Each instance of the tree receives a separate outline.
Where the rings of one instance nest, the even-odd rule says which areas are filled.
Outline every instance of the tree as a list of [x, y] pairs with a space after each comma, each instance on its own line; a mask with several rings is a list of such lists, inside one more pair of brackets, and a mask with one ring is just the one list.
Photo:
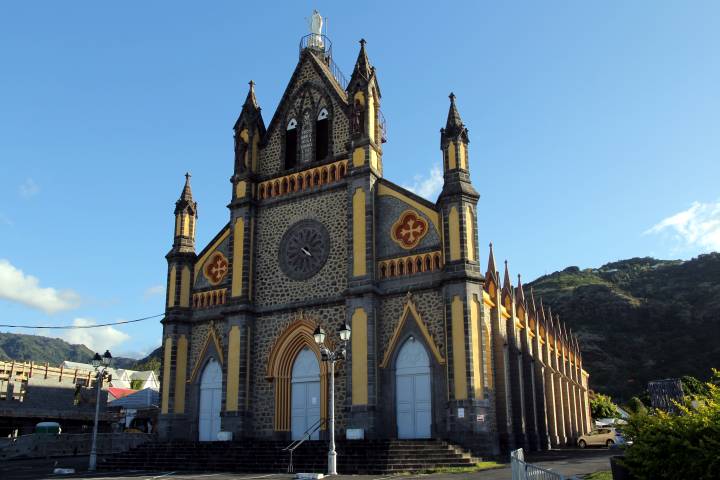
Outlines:
[[594, 419], [607, 418], [619, 418], [619, 413], [618, 408], [616, 404], [612, 402], [612, 400], [609, 396], [601, 394], [595, 394], [590, 400], [590, 404], [591, 414]]
[[677, 404], [679, 414], [674, 414], [658, 410], [636, 413], [631, 416], [627, 425], [622, 428], [628, 440], [633, 440], [633, 445], [627, 448], [623, 462], [637, 479], [655, 479], [659, 480], [684, 478], [696, 480], [707, 480], [720, 478], [720, 409], [720, 371], [715, 370], [713, 379], [702, 386], [708, 393], [686, 398], [684, 404]]

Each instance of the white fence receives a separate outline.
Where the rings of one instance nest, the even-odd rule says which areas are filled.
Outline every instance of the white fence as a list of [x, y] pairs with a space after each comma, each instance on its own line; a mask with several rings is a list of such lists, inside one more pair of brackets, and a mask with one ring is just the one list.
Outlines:
[[511, 460], [512, 480], [577, 480], [577, 477], [569, 477], [525, 462], [524, 457], [523, 448], [511, 452]]

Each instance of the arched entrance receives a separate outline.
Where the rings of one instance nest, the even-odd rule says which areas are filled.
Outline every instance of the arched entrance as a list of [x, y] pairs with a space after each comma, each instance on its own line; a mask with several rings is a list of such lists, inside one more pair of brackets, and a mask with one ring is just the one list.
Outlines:
[[398, 435], [399, 439], [431, 438], [431, 422], [432, 415], [430, 373], [430, 367], [428, 354], [422, 344], [411, 336], [403, 345], [397, 356], [396, 367], [396, 412]]
[[200, 385], [199, 424], [199, 441], [216, 441], [221, 425], [220, 413], [221, 409], [222, 379], [222, 370], [218, 362], [212, 358], [205, 367], [202, 374]]
[[[320, 367], [315, 353], [306, 346], [298, 354], [293, 365], [291, 384], [291, 432], [293, 440], [300, 439], [306, 431], [320, 420], [321, 397], [320, 392]], [[310, 439], [319, 439], [319, 434], [316, 430]]]

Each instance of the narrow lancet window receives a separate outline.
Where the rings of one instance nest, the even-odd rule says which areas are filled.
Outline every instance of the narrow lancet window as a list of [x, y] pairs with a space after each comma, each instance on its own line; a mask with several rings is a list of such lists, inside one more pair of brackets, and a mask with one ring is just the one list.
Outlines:
[[288, 123], [286, 131], [285, 142], [284, 163], [285, 169], [290, 169], [296, 167], [297, 155], [297, 121], [293, 118]]
[[329, 126], [328, 111], [322, 107], [316, 121], [315, 136], [315, 154], [316, 152], [315, 161], [321, 161], [327, 158], [329, 151]]

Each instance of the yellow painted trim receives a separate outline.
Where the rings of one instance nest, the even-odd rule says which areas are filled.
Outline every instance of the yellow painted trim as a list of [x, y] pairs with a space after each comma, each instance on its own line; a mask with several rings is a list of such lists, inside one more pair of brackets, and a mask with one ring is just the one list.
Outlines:
[[391, 355], [394, 350], [399, 339], [399, 335], [406, 320], [409, 314], [414, 319], [424, 338], [432, 353], [435, 357], [439, 364], [444, 365], [445, 361], [416, 309], [414, 302], [409, 298], [406, 302], [398, 324], [395, 329], [392, 337], [386, 349], [380, 368], [387, 368]]
[[[248, 272], [248, 299], [252, 300], [253, 274], [253, 263], [249, 261]], [[250, 248], [249, 253], [252, 258], [254, 250], [254, 229], [255, 219], [251, 217], [250, 224]]]
[[372, 148], [369, 151], [370, 166], [373, 170], [378, 171], [379, 171], [378, 164], [378, 155], [376, 151]]
[[167, 303], [168, 307], [174, 307], [175, 303], [176, 283], [176, 267], [173, 265], [170, 271], [168, 293], [168, 301]]
[[242, 138], [244, 142], [248, 143], [249, 141], [249, 133], [247, 129], [243, 129], [240, 134], [241, 139]]
[[222, 234], [202, 256], [196, 261], [194, 269], [194, 278], [198, 278], [198, 275], [204, 264], [208, 258], [229, 235], [230, 234], [230, 230], [229, 226], [225, 228]]
[[362, 187], [358, 187], [353, 195], [353, 276], [361, 276], [366, 274], [366, 233], [365, 228], [366, 216], [365, 204], [366, 194]]
[[223, 351], [219, 341], [212, 325], [207, 336], [199, 355], [196, 357], [197, 359], [192, 372], [188, 380], [188, 384], [194, 381], [198, 373], [202, 360], [205, 355], [211, 341], [214, 344], [218, 358], [219, 363], [222, 365], [224, 364]]
[[491, 328], [489, 322], [483, 322], [483, 331], [484, 363], [484, 372], [487, 376], [486, 383], [489, 389], [493, 389], [493, 380], [494, 382], [492, 359], [492, 341]]
[[381, 182], [378, 187], [378, 196], [390, 196], [398, 199], [403, 202], [420, 211], [432, 222], [437, 232], [440, 233], [439, 222], [439, 213], [433, 209], [426, 206], [389, 187]]
[[181, 307], [190, 307], [190, 289], [191, 291], [190, 278], [191, 273], [189, 267], [185, 266], [181, 272], [180, 294], [179, 305]]
[[375, 118], [376, 114], [374, 102], [374, 95], [370, 94], [367, 99], [367, 109], [366, 107], [367, 124], [368, 126], [367, 131], [369, 139], [374, 142], [375, 140]]
[[179, 236], [181, 235], [182, 215], [183, 214], [176, 214], [175, 219], [175, 236]]
[[479, 337], [480, 331], [479, 323], [480, 321], [480, 313], [481, 305], [476, 294], [473, 294], [470, 311], [470, 324], [471, 342], [473, 387], [475, 399], [482, 399], [484, 395], [482, 378], [481, 373], [481, 342]]
[[228, 356], [227, 379], [226, 406], [226, 411], [238, 411], [238, 402], [240, 374], [240, 344], [241, 338], [239, 326], [235, 325], [231, 327], [228, 337]]
[[496, 306], [494, 302], [492, 301], [491, 297], [488, 292], [483, 290], [483, 303], [488, 306], [490, 307], [494, 307]]
[[171, 381], [171, 369], [172, 347], [172, 337], [168, 336], [165, 340], [163, 360], [162, 394], [161, 405], [161, 414], [167, 414], [169, 410], [169, 404]]
[[475, 260], [475, 250], [473, 229], [474, 223], [474, 218], [471, 207], [468, 205], [466, 209], [466, 246], [467, 256], [468, 260], [473, 261]]
[[189, 236], [190, 236], [190, 216], [186, 214], [182, 214], [182, 235]]
[[242, 291], [242, 287], [244, 244], [244, 221], [242, 217], [238, 217], [235, 222], [233, 237], [233, 271], [231, 287], [231, 296], [236, 297], [241, 295]]
[[352, 405], [367, 405], [368, 401], [368, 375], [367, 352], [367, 314], [363, 308], [357, 308], [352, 316], [351, 324], [352, 332], [351, 342], [352, 354]]
[[185, 384], [187, 368], [188, 341], [185, 335], [181, 335], [178, 340], [176, 356], [176, 369], [175, 390], [174, 413], [179, 414], [184, 413], [185, 405]]
[[251, 165], [250, 168], [253, 172], [257, 171], [257, 162], [259, 149], [259, 145], [260, 135], [258, 130], [256, 129], [254, 134], [253, 141], [251, 161]]
[[454, 205], [450, 210], [448, 218], [449, 239], [450, 259], [452, 261], [460, 259], [460, 232], [459, 215], [456, 207]]
[[460, 141], [458, 151], [458, 168], [462, 169], [467, 170], [466, 151], [465, 152], [466, 147], [464, 143]]
[[454, 395], [456, 400], [460, 400], [467, 399], [466, 361], [465, 352], [465, 334], [463, 312], [463, 303], [459, 296], [454, 296], [451, 305], [452, 344], [453, 346], [453, 370], [454, 376], [453, 380], [454, 388]]
[[501, 305], [500, 308], [501, 314], [504, 319], [508, 319], [511, 318], [511, 314], [508, 312], [507, 308], [503, 305]]
[[448, 146], [448, 153], [447, 151], [448, 159], [448, 169], [451, 170], [456, 169], [457, 167], [456, 157], [455, 144], [452, 140]]
[[365, 162], [365, 152], [364, 148], [361, 147], [357, 147], [353, 152], [352, 158], [353, 166], [357, 168], [363, 166]]
[[354, 96], [353, 101], [356, 100], [360, 100], [361, 103], [364, 107], [365, 103], [365, 97], [363, 92], [362, 91], [358, 91]]
[[243, 198], [246, 196], [247, 188], [247, 182], [243, 180], [244, 181], [239, 181], [236, 185], [236, 198]]

